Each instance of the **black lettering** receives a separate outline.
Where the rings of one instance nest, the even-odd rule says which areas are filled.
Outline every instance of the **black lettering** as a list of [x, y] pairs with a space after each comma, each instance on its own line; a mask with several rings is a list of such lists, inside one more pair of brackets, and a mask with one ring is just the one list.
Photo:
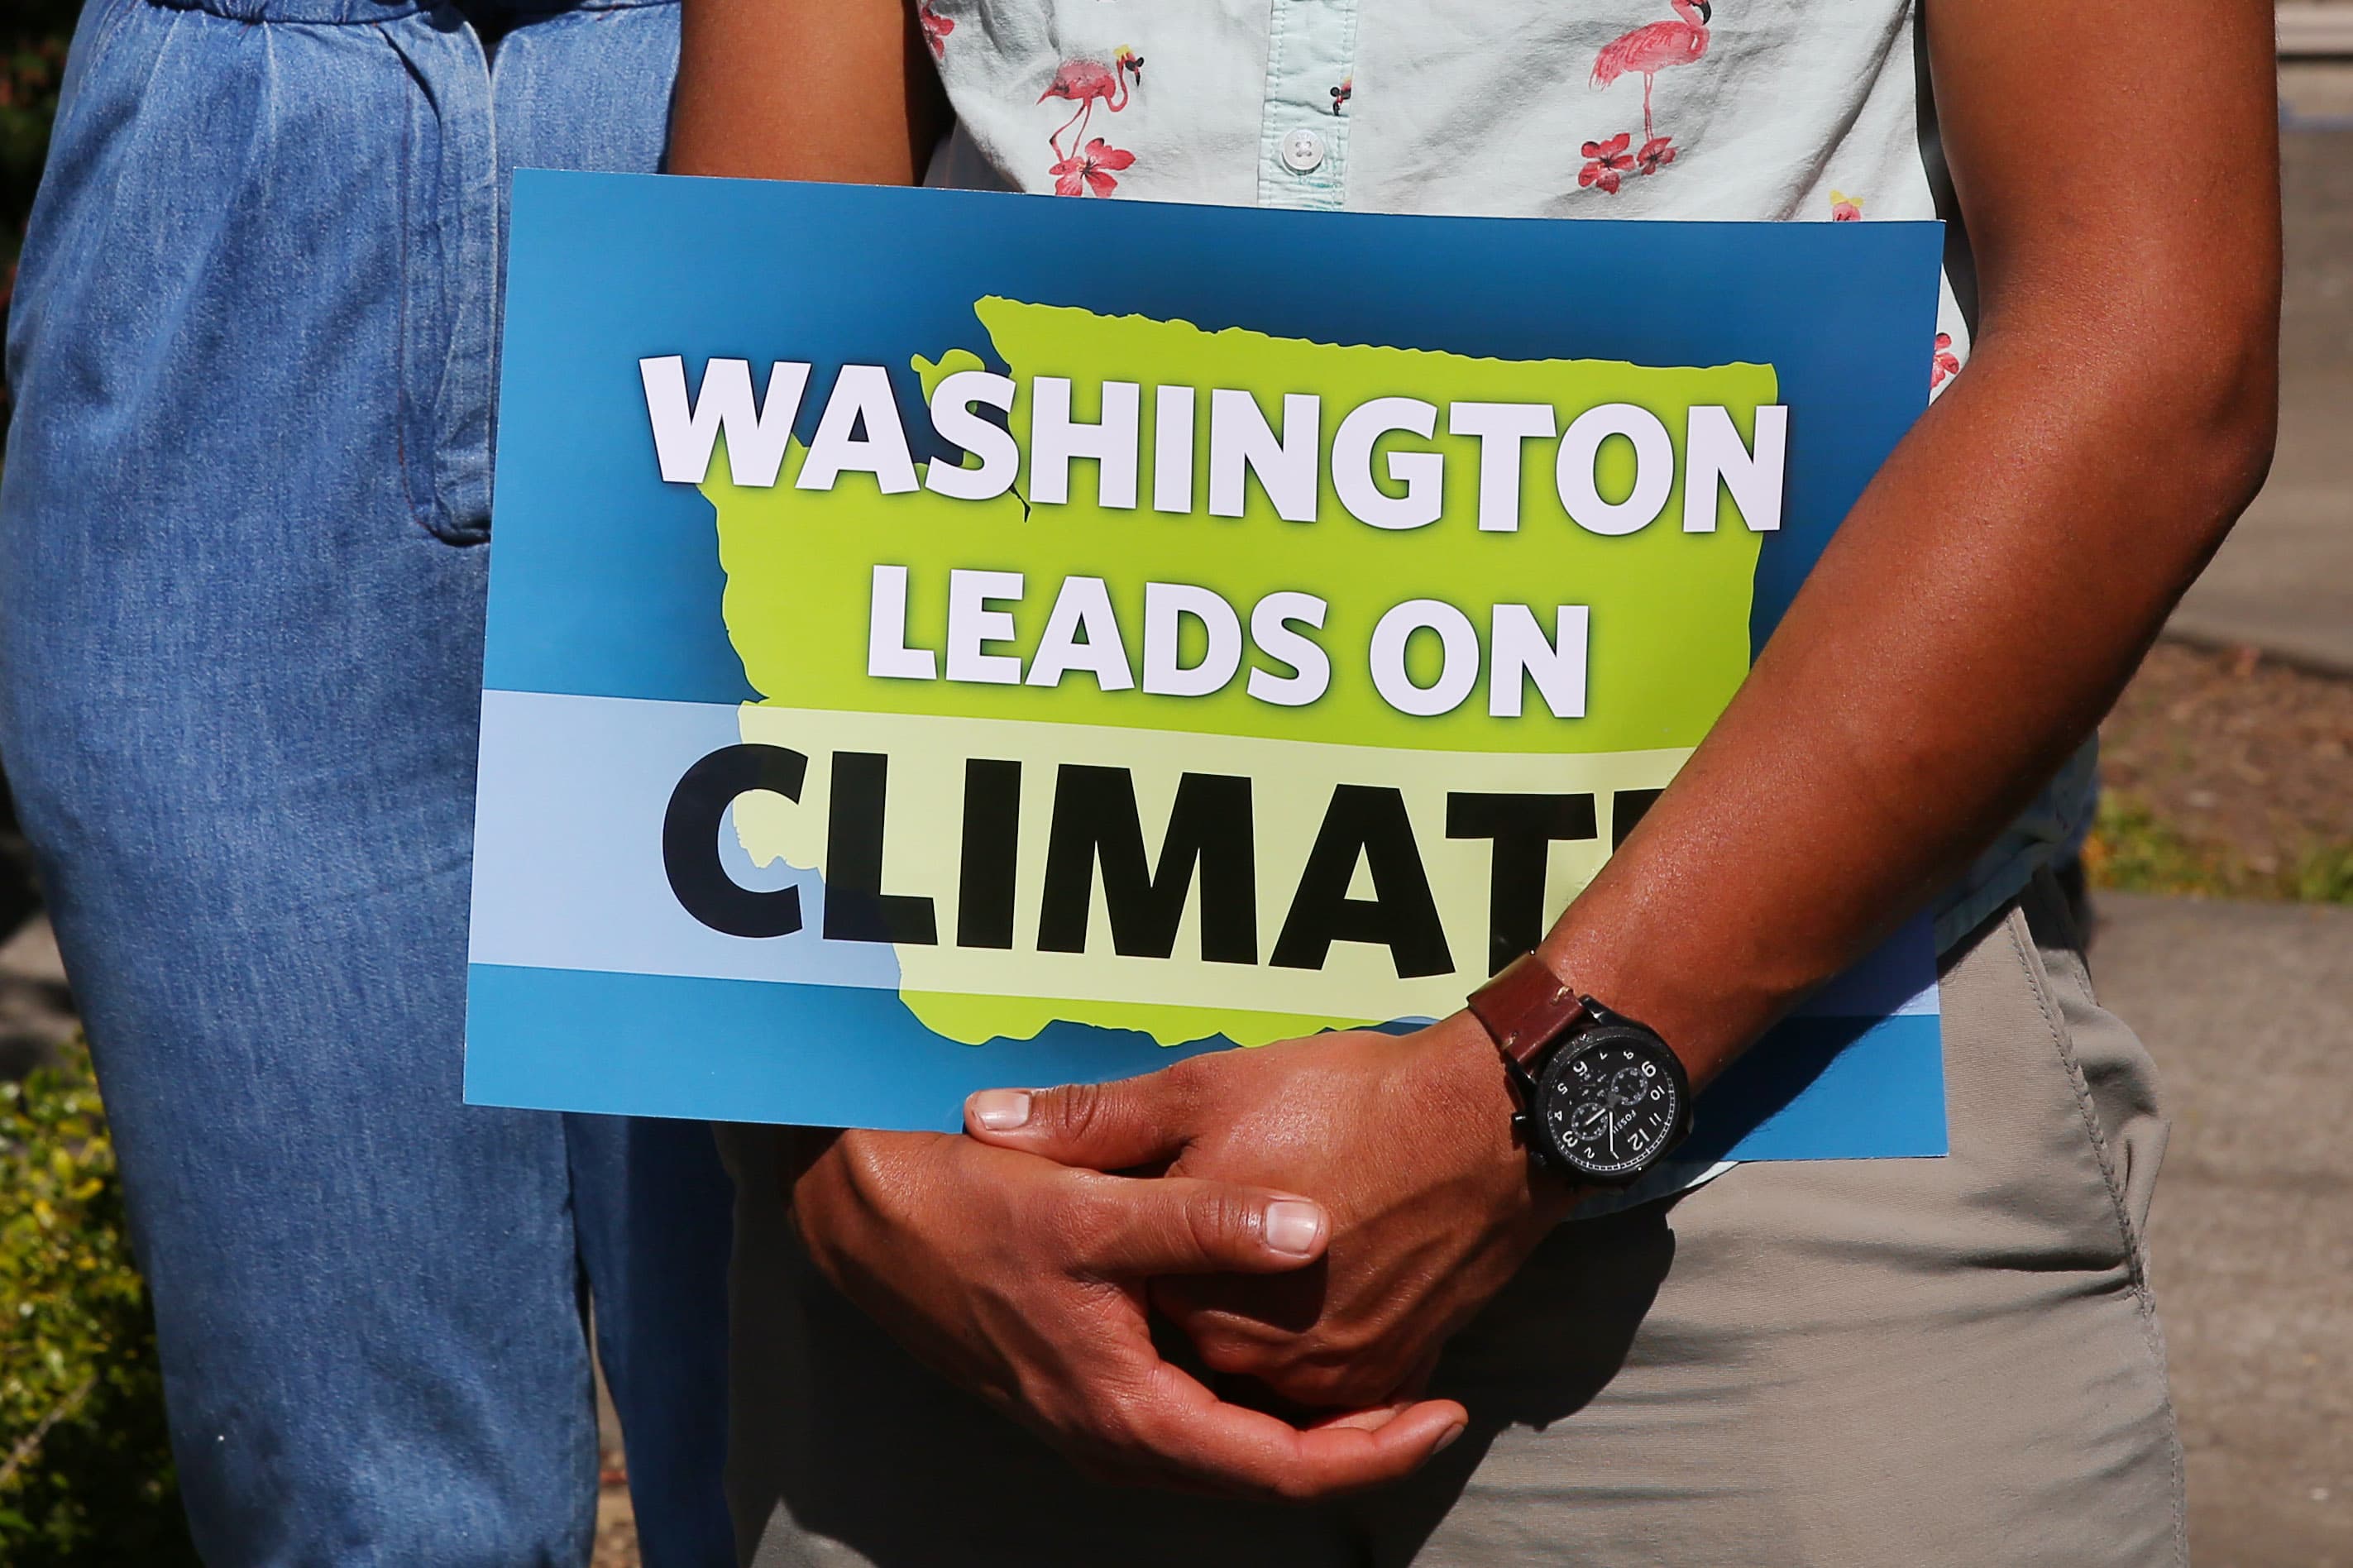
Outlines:
[[760, 938], [786, 935], [802, 929], [802, 916], [797, 888], [756, 891], [742, 888], [729, 877], [718, 854], [718, 833], [730, 805], [743, 794], [766, 792], [797, 802], [806, 773], [807, 758], [799, 752], [774, 745], [744, 743], [720, 748], [693, 763], [675, 786], [664, 817], [662, 848], [666, 874], [678, 902], [701, 923], [729, 935]]
[[971, 759], [965, 764], [956, 942], [963, 948], [1010, 949], [1013, 945], [1021, 765], [1018, 761]]
[[[1334, 940], [1386, 944], [1399, 979], [1448, 973], [1454, 967], [1401, 793], [1396, 789], [1345, 784], [1335, 787], [1270, 962], [1283, 967], [1322, 969]], [[1375, 892], [1372, 900], [1350, 899], [1346, 893], [1360, 858], [1367, 867]]]
[[1552, 842], [1594, 839], [1598, 831], [1593, 795], [1525, 795], [1460, 793], [1448, 795], [1446, 833], [1451, 839], [1485, 838], [1492, 841], [1488, 972], [1493, 974], [1542, 942], [1545, 924], [1544, 895], [1549, 847]]
[[1042, 952], [1078, 952], [1084, 948], [1098, 863], [1115, 952], [1124, 956], [1169, 957], [1197, 871], [1199, 883], [1201, 957], [1212, 963], [1257, 963], [1256, 896], [1250, 782], [1247, 777], [1186, 773], [1179, 780], [1156, 867], [1148, 869], [1133, 778], [1124, 768], [1065, 763], [1058, 772], [1041, 902], [1038, 945]]
[[846, 752], [834, 755], [831, 772], [825, 885], [824, 935], [831, 940], [933, 944], [937, 941], [934, 901], [925, 897], [881, 891], [889, 758], [885, 754]]
[[1611, 805], [1611, 846], [1613, 853], [1623, 845], [1630, 834], [1662, 792], [1660, 788], [1614, 791]]

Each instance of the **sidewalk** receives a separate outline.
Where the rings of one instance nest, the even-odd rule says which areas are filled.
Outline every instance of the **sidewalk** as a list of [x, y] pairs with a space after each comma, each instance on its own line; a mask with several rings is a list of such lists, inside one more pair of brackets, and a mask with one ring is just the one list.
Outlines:
[[0, 1079], [15, 1079], [48, 1058], [49, 1053], [72, 1035], [77, 1026], [63, 966], [47, 919], [38, 915], [0, 943]]
[[[2286, 132], [2282, 138], [2286, 232], [2280, 443], [2270, 482], [2168, 625], [2171, 635], [2209, 646], [2250, 646], [2312, 669], [2353, 676], [2353, 62], [2284, 67], [2283, 90], [2296, 118], [2347, 128]], [[2326, 8], [2353, 15], [2353, 4], [2332, 4]]]
[[2284, 59], [2318, 56], [2332, 57], [2353, 55], [2353, 5], [2345, 0], [2280, 0], [2275, 8], [2279, 56]]
[[2353, 1559], [2353, 907], [2199, 901], [2096, 893], [2098, 926], [2090, 963], [2101, 1000], [2135, 1027], [2154, 1054], [2175, 1124], [2151, 1222], [2154, 1272], [2188, 1465], [2193, 1562], [2200, 1568], [2306, 1568]]

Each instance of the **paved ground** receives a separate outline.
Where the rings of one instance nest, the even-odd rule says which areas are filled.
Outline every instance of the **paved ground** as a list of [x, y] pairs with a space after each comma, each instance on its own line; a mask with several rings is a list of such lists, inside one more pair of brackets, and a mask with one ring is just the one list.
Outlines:
[[2287, 247], [2283, 320], [2282, 417], [2279, 448], [2270, 483], [2173, 619], [2176, 633], [2210, 644], [2250, 644], [2321, 668], [2353, 676], [2353, 64], [2291, 68], [2283, 71], [2284, 94], [2299, 118], [2345, 128], [2285, 132], [2283, 144]]
[[18, 1078], [69, 1036], [77, 1025], [62, 964], [47, 919], [35, 919], [0, 943], [0, 1078]]
[[[2103, 1000], [2139, 1028], [2164, 1073], [2177, 1121], [2152, 1223], [2155, 1268], [2189, 1468], [2196, 1568], [2353, 1568], [2353, 908], [2190, 902], [2104, 894], [2093, 969]], [[2353, 675], [2353, 63], [2284, 67], [2281, 79], [2291, 126], [2283, 145], [2287, 232], [2281, 445], [2270, 484], [2174, 618], [2173, 631], [2204, 642], [2260, 647], [2322, 669]]]
[[2189, 1467], [2194, 1563], [2200, 1568], [2353, 1568], [2353, 907], [2202, 902], [2101, 893], [2092, 965], [2101, 1000], [2137, 1027], [2158, 1060], [2176, 1121], [2151, 1224], [2155, 1274]]
[[[2103, 999], [2139, 1028], [2166, 1075], [2178, 1121], [2151, 1230], [2189, 1469], [2196, 1568], [2353, 1568], [2353, 909], [2207, 904], [2108, 895], [2093, 964]], [[2174, 630], [2202, 641], [2255, 647], [2353, 676], [2353, 64], [2284, 68], [2282, 84], [2292, 123], [2332, 128], [2289, 131], [2283, 146], [2287, 231], [2280, 447], [2269, 486], [2175, 616]]]

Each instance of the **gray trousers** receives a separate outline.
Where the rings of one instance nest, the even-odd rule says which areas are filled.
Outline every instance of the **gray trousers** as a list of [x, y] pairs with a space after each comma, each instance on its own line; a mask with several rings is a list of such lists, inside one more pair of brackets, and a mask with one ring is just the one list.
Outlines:
[[1418, 1476], [1391, 1489], [1306, 1509], [1220, 1501], [1094, 1485], [1016, 1426], [920, 1366], [818, 1279], [792, 1240], [776, 1202], [771, 1135], [741, 1129], [724, 1140], [740, 1166], [731, 1488], [746, 1558], [760, 1568], [1110, 1564], [1306, 1568], [1393, 1564], [1978, 1565], [2117, 1568], [2186, 1563], [2181, 1461], [2141, 1240], [2164, 1133], [2147, 1055], [2129, 1029], [2098, 1006], [2057, 900], [2044, 884], [1947, 956], [1943, 984], [1952, 1154], [1938, 1160], [1749, 1163], [1683, 1196], [1561, 1227], [1447, 1352], [1432, 1391], [1462, 1400], [1473, 1417], [1467, 1435]]

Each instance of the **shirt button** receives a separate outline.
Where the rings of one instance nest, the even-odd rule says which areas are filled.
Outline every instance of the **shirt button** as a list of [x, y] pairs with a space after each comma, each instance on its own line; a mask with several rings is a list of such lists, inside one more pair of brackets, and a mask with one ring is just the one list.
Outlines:
[[1304, 174], [1314, 170], [1323, 162], [1325, 153], [1324, 139], [1315, 130], [1303, 127], [1292, 131], [1285, 134], [1281, 142], [1281, 155], [1285, 165], [1296, 173]]

